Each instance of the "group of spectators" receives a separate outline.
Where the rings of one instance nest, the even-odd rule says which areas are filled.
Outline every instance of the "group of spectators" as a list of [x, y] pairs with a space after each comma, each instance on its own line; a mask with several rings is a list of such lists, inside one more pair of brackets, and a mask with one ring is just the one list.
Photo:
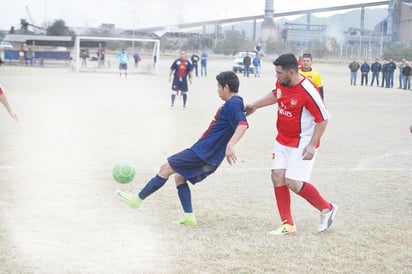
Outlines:
[[[350, 74], [350, 85], [356, 85], [358, 72], [360, 69], [361, 77], [361, 85], [368, 85], [368, 81], [369, 73], [372, 72], [371, 85], [372, 87], [376, 79], [376, 85], [387, 88], [394, 88], [394, 79], [395, 69], [399, 71], [398, 77], [399, 83], [398, 89], [411, 90], [411, 84], [412, 68], [409, 61], [408, 62], [405, 58], [397, 65], [392, 58], [388, 59], [390, 60], [384, 59], [382, 65], [377, 58], [374, 63], [370, 64], [369, 65], [366, 59], [363, 64], [359, 64], [355, 59], [349, 64]], [[378, 82], [381, 78], [381, 83]]]
[[260, 52], [258, 51], [256, 51], [254, 56], [251, 57], [247, 51], [245, 58], [244, 56], [243, 61], [244, 70], [243, 71], [244, 77], [249, 77], [250, 69], [251, 65], [253, 65], [254, 78], [255, 77], [260, 77], [261, 69], [261, 65]]

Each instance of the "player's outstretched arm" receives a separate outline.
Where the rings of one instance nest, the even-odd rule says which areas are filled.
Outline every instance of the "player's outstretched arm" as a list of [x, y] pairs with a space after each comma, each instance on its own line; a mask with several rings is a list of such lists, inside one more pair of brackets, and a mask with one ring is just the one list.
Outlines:
[[229, 141], [227, 145], [225, 155], [227, 160], [230, 165], [235, 163], [237, 159], [234, 148], [237, 143], [244, 135], [248, 127], [246, 124], [240, 124], [242, 125], [238, 125], [232, 137]]
[[277, 100], [272, 91], [265, 96], [251, 104], [247, 104], [245, 107], [245, 112], [246, 116], [250, 115], [258, 109], [262, 107], [268, 106], [277, 103]]
[[12, 118], [16, 121], [18, 121], [17, 115], [15, 114], [11, 108], [7, 98], [5, 94], [3, 93], [1, 94], [0, 95], [0, 101], [4, 106]]
[[325, 131], [328, 121], [329, 120], [324, 120], [324, 121], [317, 123], [316, 123], [314, 132], [311, 139], [310, 143], [305, 147], [302, 154], [303, 160], [310, 160], [314, 157], [317, 144], [319, 143], [321, 137]]

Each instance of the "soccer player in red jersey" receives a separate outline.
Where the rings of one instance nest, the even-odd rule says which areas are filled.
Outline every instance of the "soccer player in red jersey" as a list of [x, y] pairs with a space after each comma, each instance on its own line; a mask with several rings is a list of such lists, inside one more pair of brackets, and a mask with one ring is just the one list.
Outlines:
[[291, 210], [291, 199], [289, 189], [296, 193], [320, 211], [321, 217], [318, 232], [326, 231], [331, 225], [337, 211], [337, 206], [324, 199], [315, 187], [309, 181], [322, 134], [325, 130], [330, 116], [317, 89], [312, 82], [298, 73], [298, 63], [296, 57], [290, 53], [279, 56], [274, 62], [277, 77], [276, 86], [274, 90], [252, 104], [246, 105], [245, 110], [247, 115], [251, 114], [257, 109], [278, 103], [277, 122], [277, 128], [278, 134], [275, 141], [271, 174], [278, 210], [283, 224], [277, 229], [269, 233], [273, 235], [279, 235], [292, 234], [297, 232], [296, 226], [293, 220]]
[[6, 109], [12, 118], [16, 121], [18, 120], [17, 116], [12, 109], [8, 101], [8, 99], [6, 95], [2, 86], [0, 84], [0, 101]]

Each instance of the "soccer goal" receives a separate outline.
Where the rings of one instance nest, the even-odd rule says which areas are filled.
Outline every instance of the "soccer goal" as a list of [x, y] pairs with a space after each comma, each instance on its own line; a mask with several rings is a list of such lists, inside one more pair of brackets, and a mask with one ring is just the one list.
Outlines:
[[[75, 45], [74, 69], [76, 73], [83, 72], [118, 72], [119, 62], [115, 55], [123, 49], [129, 54], [130, 58], [128, 65], [128, 74], [141, 73], [157, 74], [159, 71], [160, 39], [127, 38], [123, 37], [109, 37], [87, 36], [76, 36]], [[136, 62], [134, 57], [138, 57]]]

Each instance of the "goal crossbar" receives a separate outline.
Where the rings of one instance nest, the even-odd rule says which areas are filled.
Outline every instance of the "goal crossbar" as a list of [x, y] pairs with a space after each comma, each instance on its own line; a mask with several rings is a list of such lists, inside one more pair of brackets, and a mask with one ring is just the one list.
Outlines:
[[159, 39], [132, 38], [118, 37], [110, 37], [88, 36], [77, 36], [76, 38], [75, 45], [76, 67], [76, 72], [77, 74], [80, 70], [80, 42], [85, 40], [90, 41], [94, 41], [98, 42], [103, 41], [121, 41], [144, 42], [153, 42], [154, 46], [152, 54], [152, 60], [154, 60], [154, 69], [155, 73], [159, 73], [160, 41]]

